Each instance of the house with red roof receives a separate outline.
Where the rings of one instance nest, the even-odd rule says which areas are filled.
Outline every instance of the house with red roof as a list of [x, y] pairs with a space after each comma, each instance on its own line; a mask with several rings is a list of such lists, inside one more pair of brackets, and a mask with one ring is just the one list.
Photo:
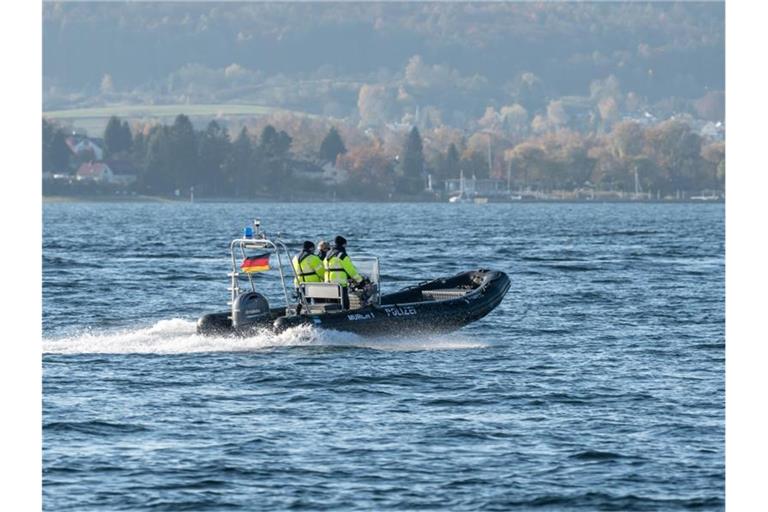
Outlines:
[[128, 163], [120, 161], [104, 162], [98, 162], [92, 161], [83, 163], [76, 172], [76, 179], [79, 181], [87, 181], [87, 180], [118, 185], [129, 185], [137, 180], [137, 173]]
[[110, 183], [114, 182], [114, 173], [106, 163], [102, 162], [84, 162], [76, 172], [76, 179], [79, 181], [89, 180], [99, 182], [105, 182]]

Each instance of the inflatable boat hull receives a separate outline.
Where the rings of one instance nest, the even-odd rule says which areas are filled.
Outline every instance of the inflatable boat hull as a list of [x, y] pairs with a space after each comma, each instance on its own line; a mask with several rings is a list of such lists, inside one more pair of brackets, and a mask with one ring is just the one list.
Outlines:
[[229, 312], [204, 315], [198, 320], [197, 333], [208, 335], [237, 335], [246, 336], [263, 329], [280, 332], [286, 329], [302, 325], [308, 325], [330, 330], [345, 331], [370, 336], [382, 335], [393, 336], [418, 333], [442, 333], [456, 330], [487, 315], [500, 303], [510, 287], [509, 277], [503, 272], [488, 270], [476, 270], [430, 281], [389, 294], [382, 295], [380, 305], [371, 305], [357, 309], [317, 314], [304, 314], [285, 316], [285, 308], [274, 308], [263, 320], [243, 328], [234, 329]]

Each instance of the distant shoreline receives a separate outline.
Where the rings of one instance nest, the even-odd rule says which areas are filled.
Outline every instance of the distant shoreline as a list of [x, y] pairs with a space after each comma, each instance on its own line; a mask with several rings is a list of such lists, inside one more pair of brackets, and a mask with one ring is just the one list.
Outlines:
[[[610, 203], [631, 204], [675, 204], [682, 203], [705, 204], [725, 204], [725, 199], [704, 200], [690, 199], [656, 199], [646, 200], [620, 199], [534, 199], [499, 201], [489, 201], [485, 203], [463, 203], [481, 206], [492, 204], [521, 204], [544, 203], [585, 204], [606, 204]], [[192, 203], [321, 203], [325, 204], [342, 203], [368, 203], [375, 204], [418, 203], [443, 203], [448, 204], [449, 201], [397, 198], [389, 200], [370, 200], [366, 201], [354, 200], [329, 200], [325, 198], [304, 198], [298, 199], [276, 198], [223, 198], [207, 198], [195, 199]], [[169, 203], [190, 204], [189, 199], [174, 198], [161, 196], [117, 196], [95, 195], [93, 196], [42, 196], [42, 203]]]
[[90, 196], [47, 196], [43, 195], [42, 198], [43, 203], [66, 203], [89, 202], [119, 203], [128, 202], [132, 203], [145, 202], [153, 202], [158, 203], [165, 202], [169, 203], [182, 202], [177, 200], [155, 196], [102, 196], [98, 195]]

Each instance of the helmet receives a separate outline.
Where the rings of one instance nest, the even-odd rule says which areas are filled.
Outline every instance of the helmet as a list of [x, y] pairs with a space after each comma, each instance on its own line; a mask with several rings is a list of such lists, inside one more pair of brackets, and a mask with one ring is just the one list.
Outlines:
[[326, 251], [330, 249], [330, 245], [327, 241], [323, 240], [320, 240], [317, 245], [317, 246], [319, 249], [320, 250], [326, 250]]
[[335, 237], [334, 242], [334, 243], [337, 247], [341, 247], [346, 245], [347, 244], [347, 240], [343, 237], [339, 235]]
[[311, 241], [304, 241], [303, 244], [303, 250], [307, 251], [311, 251], [314, 250], [315, 246], [313, 242]]

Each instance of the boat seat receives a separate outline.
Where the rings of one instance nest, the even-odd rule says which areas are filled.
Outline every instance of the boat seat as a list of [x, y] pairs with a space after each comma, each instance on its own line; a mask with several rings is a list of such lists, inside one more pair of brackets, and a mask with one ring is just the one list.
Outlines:
[[311, 314], [321, 314], [339, 311], [343, 310], [342, 309], [341, 304], [332, 303], [322, 304], [308, 304], [306, 313]]
[[446, 289], [426, 290], [422, 290], [422, 298], [426, 300], [444, 300], [462, 297], [472, 290], [466, 289], [455, 288], [453, 289]]
[[342, 296], [342, 290], [340, 285], [335, 283], [304, 283], [300, 285], [300, 291], [306, 300], [315, 299], [337, 300], [341, 304]]
[[343, 300], [342, 289], [340, 285], [336, 283], [304, 283], [300, 285], [299, 293], [303, 295], [306, 306], [306, 312], [309, 314], [321, 314], [330, 312], [341, 311], [343, 308]]

